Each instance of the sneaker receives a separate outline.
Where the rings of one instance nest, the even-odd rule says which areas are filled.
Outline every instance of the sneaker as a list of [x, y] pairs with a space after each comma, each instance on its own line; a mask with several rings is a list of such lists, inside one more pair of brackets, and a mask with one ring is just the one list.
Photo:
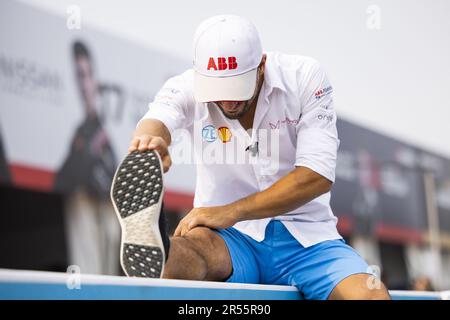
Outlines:
[[158, 278], [162, 276], [169, 248], [169, 240], [162, 211], [163, 187], [163, 178], [162, 163], [158, 152], [151, 150], [143, 152], [135, 151], [127, 155], [118, 168], [113, 179], [111, 190], [111, 198], [122, 229], [120, 260], [122, 268], [128, 277], [143, 277]]

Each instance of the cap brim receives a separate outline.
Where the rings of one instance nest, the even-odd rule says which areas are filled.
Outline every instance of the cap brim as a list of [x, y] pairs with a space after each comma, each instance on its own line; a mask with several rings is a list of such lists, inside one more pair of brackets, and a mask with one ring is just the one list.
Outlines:
[[256, 87], [257, 73], [257, 68], [242, 74], [225, 77], [212, 77], [203, 75], [197, 72], [194, 72], [194, 93], [195, 99], [199, 102], [228, 101], [243, 101], [248, 100], [253, 96]]

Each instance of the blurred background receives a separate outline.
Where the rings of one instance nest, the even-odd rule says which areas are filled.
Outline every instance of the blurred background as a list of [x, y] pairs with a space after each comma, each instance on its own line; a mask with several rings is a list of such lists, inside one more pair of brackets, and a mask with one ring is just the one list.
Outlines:
[[[450, 286], [450, 49], [450, 2], [445, 0], [382, 0], [378, 1], [348, 0], [209, 1], [205, 0], [176, 1], [36, 0], [1, 0], [0, 5], [0, 268], [65, 271], [69, 265], [77, 265], [83, 273], [120, 275], [119, 256], [120, 231], [109, 197], [109, 188], [115, 168], [126, 152], [133, 130], [160, 86], [170, 77], [190, 68], [192, 59], [192, 37], [198, 23], [212, 15], [226, 13], [238, 14], [250, 19], [259, 30], [265, 50], [312, 56], [320, 61], [327, 71], [334, 88], [341, 144], [338, 156], [337, 179], [332, 191], [332, 205], [342, 235], [371, 265], [378, 266], [383, 279], [390, 289], [449, 290]], [[172, 232], [181, 217], [191, 209], [195, 184], [195, 169], [194, 165], [180, 164], [172, 167], [166, 178], [165, 206]]]

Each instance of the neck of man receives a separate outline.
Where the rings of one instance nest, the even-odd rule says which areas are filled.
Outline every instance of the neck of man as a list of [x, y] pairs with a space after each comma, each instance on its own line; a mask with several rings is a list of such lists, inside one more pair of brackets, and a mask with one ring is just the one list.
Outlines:
[[252, 129], [254, 120], [255, 113], [259, 95], [264, 81], [264, 74], [262, 74], [259, 79], [257, 90], [249, 109], [240, 119], [238, 119], [240, 123], [245, 130], [249, 130]]

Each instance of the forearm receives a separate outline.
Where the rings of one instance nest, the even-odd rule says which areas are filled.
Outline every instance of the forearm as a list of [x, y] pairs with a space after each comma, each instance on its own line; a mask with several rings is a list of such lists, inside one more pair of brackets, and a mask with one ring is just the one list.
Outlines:
[[161, 121], [154, 119], [145, 119], [139, 123], [134, 133], [134, 136], [130, 143], [128, 150], [129, 153], [137, 151], [143, 152], [147, 150], [156, 150], [159, 154], [161, 158], [164, 172], [168, 171], [172, 163], [169, 153], [168, 148], [171, 142], [171, 136], [169, 130]]
[[233, 203], [229, 206], [232, 206], [237, 215], [237, 220], [240, 221], [272, 217], [286, 213], [299, 207], [330, 190], [332, 183], [324, 177], [305, 167], [297, 167], [297, 168], [265, 190], [254, 194]]
[[168, 129], [164, 124], [164, 123], [158, 120], [154, 119], [143, 119], [139, 124], [136, 129], [134, 133], [134, 137], [138, 137], [144, 135], [149, 135], [163, 138], [167, 145], [170, 145], [171, 141], [171, 137], [170, 133]]
[[298, 167], [266, 190], [254, 194], [230, 204], [219, 206], [194, 208], [181, 220], [174, 234], [176, 236], [183, 236], [195, 227], [202, 226], [208, 227], [212, 229], [227, 228], [232, 226], [238, 222], [247, 220], [260, 219], [280, 215], [299, 207], [326, 192], [330, 190], [332, 182], [322, 176], [307, 168], [303, 167]]

